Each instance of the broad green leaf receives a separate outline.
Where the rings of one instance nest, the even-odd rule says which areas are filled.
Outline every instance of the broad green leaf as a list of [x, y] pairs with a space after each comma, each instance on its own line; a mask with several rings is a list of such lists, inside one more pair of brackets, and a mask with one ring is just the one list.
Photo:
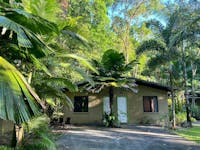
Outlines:
[[23, 76], [17, 69], [4, 59], [4, 58], [0, 57], [0, 77], [1, 75], [0, 82], [0, 118], [5, 119], [3, 120], [8, 120], [12, 121], [17, 124], [20, 124], [28, 121], [34, 116], [41, 114], [40, 110], [41, 108], [45, 108], [37, 94], [34, 91], [27, 82], [25, 78]]

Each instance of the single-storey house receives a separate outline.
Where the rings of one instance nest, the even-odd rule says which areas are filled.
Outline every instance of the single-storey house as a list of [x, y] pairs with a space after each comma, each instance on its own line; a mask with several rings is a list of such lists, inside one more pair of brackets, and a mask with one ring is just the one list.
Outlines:
[[[170, 91], [169, 87], [165, 86], [155, 83], [138, 79], [134, 79], [137, 85], [136, 89], [138, 90], [137, 94], [129, 90], [121, 88], [114, 88], [114, 94], [113, 111], [117, 119], [119, 124], [148, 124], [167, 125], [168, 121], [168, 92]], [[67, 92], [67, 94], [71, 99], [74, 105], [73, 111], [68, 108], [64, 108], [64, 118], [68, 123], [75, 124], [103, 124], [103, 116], [104, 112], [109, 113], [110, 109], [109, 105], [109, 93], [108, 88], [105, 88], [98, 93], [92, 93], [85, 91], [73, 93]]]

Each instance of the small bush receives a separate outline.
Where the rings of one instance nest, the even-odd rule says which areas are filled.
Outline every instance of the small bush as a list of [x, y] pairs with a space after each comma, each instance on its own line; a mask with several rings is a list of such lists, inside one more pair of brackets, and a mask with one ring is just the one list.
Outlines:
[[52, 137], [51, 132], [48, 125], [49, 121], [49, 118], [45, 115], [38, 117], [31, 120], [31, 121], [24, 125], [25, 131], [25, 137], [22, 143], [22, 145], [21, 149], [38, 150], [54, 150], [56, 149], [55, 144]]
[[191, 109], [192, 117], [198, 120], [200, 120], [200, 106], [193, 106]]
[[115, 115], [112, 113], [109, 114], [105, 113], [104, 112], [103, 121], [104, 125], [107, 127], [114, 127], [114, 126], [116, 119]]
[[[176, 114], [176, 123], [177, 125], [181, 125], [183, 123], [187, 121], [187, 116], [185, 112], [184, 113], [180, 113]], [[196, 119], [192, 117], [191, 120], [193, 122], [197, 121], [196, 120]]]
[[11, 148], [4, 146], [0, 146], [0, 150], [13, 150]]
[[183, 105], [184, 105], [182, 101], [179, 99], [177, 99], [175, 105], [175, 111], [176, 113], [183, 112]]
[[[177, 114], [185, 112], [184, 111], [184, 104], [182, 100], [180, 99], [176, 99], [175, 104], [175, 113]], [[169, 120], [172, 120], [173, 119], [172, 112], [172, 100], [170, 99], [168, 99], [168, 104], [169, 116]]]
[[187, 120], [186, 115], [186, 113], [180, 113], [176, 114], [176, 124], [178, 125], [182, 125], [180, 124]]

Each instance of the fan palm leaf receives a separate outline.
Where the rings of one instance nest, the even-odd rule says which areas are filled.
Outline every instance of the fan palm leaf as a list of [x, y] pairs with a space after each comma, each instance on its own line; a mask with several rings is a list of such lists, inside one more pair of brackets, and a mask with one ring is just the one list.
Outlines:
[[42, 57], [51, 52], [53, 51], [39, 38], [38, 34], [48, 34], [53, 32], [58, 32], [56, 25], [44, 19], [37, 16], [31, 14], [19, 9], [5, 8], [2, 6], [0, 6], [0, 27], [2, 27], [3, 28], [1, 33], [3, 36], [6, 32], [10, 32], [10, 34], [9, 38], [15, 38], [15, 36], [13, 36], [13, 33], [16, 34], [16, 40], [18, 44], [18, 46], [24, 48], [28, 48], [28, 52], [33, 54], [37, 57]]
[[4, 59], [5, 58], [0, 57], [0, 77], [1, 75], [0, 82], [0, 118], [5, 119], [3, 120], [8, 120], [12, 121], [17, 124], [21, 124], [21, 123], [29, 121], [32, 117], [40, 114], [41, 113], [40, 108], [45, 108], [41, 102], [40, 98], [37, 95], [26, 81], [22, 74], [12, 65]]
[[104, 87], [122, 87], [135, 91], [134, 88], [136, 85], [134, 80], [126, 79], [128, 78], [121, 76], [123, 75], [132, 69], [134, 64], [136, 63], [136, 61], [132, 60], [129, 64], [125, 64], [125, 59], [123, 53], [119, 53], [118, 51], [112, 49], [108, 49], [110, 50], [105, 51], [101, 61], [100, 62], [95, 60], [92, 61], [93, 64], [97, 70], [98, 70], [99, 74], [96, 74], [92, 73], [91, 78], [93, 79], [94, 83], [94, 85], [89, 84], [91, 83], [86, 83], [84, 87], [83, 88], [89, 91], [97, 93], [101, 91]]
[[40, 34], [48, 34], [54, 32], [58, 33], [58, 27], [53, 23], [47, 20], [33, 14], [27, 12], [21, 9], [11, 8], [3, 6], [0, 6], [0, 13], [4, 14], [2, 15], [17, 23], [31, 30], [32, 32]]

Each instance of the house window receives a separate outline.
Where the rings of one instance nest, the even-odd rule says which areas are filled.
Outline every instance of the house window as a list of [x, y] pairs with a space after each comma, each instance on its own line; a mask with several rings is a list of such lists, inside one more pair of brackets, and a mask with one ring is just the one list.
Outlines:
[[88, 112], [88, 96], [75, 96], [74, 99], [74, 112]]
[[143, 104], [144, 112], [158, 112], [158, 101], [157, 96], [143, 96]]

